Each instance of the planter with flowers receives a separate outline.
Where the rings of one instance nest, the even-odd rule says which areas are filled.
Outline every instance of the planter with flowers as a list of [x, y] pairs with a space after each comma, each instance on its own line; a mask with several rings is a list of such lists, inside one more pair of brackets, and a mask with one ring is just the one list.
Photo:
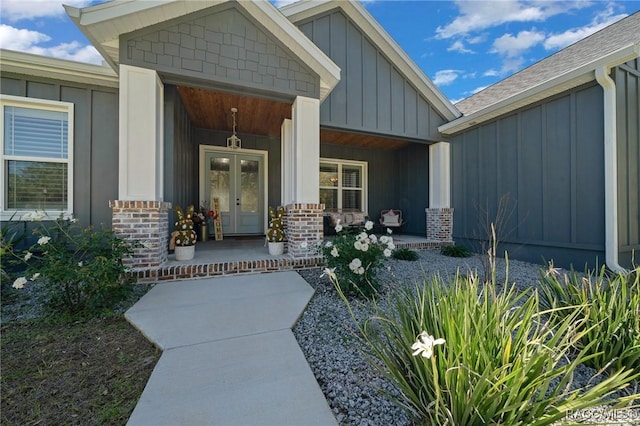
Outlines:
[[194, 209], [193, 205], [188, 206], [186, 213], [183, 210], [178, 204], [174, 208], [177, 218], [175, 225], [175, 230], [171, 235], [171, 241], [170, 248], [174, 248], [174, 251], [176, 260], [190, 260], [194, 258], [195, 252], [195, 245], [197, 240], [197, 236], [194, 230], [194, 223], [192, 219], [193, 217]]
[[269, 213], [270, 217], [268, 230], [266, 235], [268, 243], [269, 251], [270, 255], [282, 255], [284, 251], [284, 245], [285, 235], [283, 222], [284, 212], [284, 207], [279, 207], [276, 209], [269, 207]]

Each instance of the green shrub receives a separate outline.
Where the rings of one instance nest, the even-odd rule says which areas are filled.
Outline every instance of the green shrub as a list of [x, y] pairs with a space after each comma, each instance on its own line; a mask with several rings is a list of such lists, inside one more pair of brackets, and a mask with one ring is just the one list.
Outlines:
[[[449, 283], [436, 276], [413, 289], [403, 288], [392, 294], [387, 308], [376, 307], [369, 321], [358, 322], [364, 350], [371, 355], [372, 365], [388, 376], [400, 391], [397, 403], [414, 415], [419, 424], [479, 425], [490, 424], [515, 425], [549, 425], [562, 419], [571, 411], [602, 405], [612, 393], [625, 387], [640, 375], [632, 370], [619, 370], [596, 386], [571, 390], [572, 377], [577, 367], [589, 360], [590, 343], [578, 353], [572, 353], [574, 345], [587, 331], [576, 331], [575, 327], [587, 306], [577, 306], [551, 326], [544, 313], [538, 311], [538, 292], [517, 293], [512, 285], [497, 293], [495, 281], [481, 284], [477, 276], [458, 276]], [[342, 295], [353, 316], [348, 300]]]
[[10, 249], [11, 256], [26, 265], [25, 274], [13, 282], [13, 288], [21, 289], [31, 281], [44, 280], [45, 284], [44, 288], [48, 296], [48, 305], [56, 312], [73, 315], [86, 315], [99, 314], [102, 309], [109, 308], [122, 299], [130, 292], [131, 286], [127, 285], [127, 273], [122, 258], [133, 253], [133, 245], [116, 236], [112, 231], [108, 229], [97, 231], [90, 227], [82, 229], [75, 220], [59, 218], [50, 222], [50, 226], [38, 221], [33, 231], [37, 241], [26, 250], [21, 251]]
[[[582, 312], [580, 317], [584, 336], [575, 343], [578, 351], [588, 347], [589, 353], [593, 355], [587, 364], [597, 369], [609, 368], [618, 369], [624, 366], [640, 371], [640, 268], [628, 273], [607, 274], [604, 266], [598, 274], [587, 271], [583, 276], [574, 272], [560, 274], [551, 264], [549, 270], [541, 274], [541, 306], [545, 308], [561, 308], [585, 304], [588, 308]], [[562, 318], [570, 313], [568, 309], [558, 309], [555, 316]]]
[[458, 257], [462, 258], [471, 256], [471, 252], [469, 250], [466, 246], [458, 245], [451, 246], [445, 246], [441, 248], [441, 254], [450, 257]]
[[326, 260], [328, 266], [339, 279], [341, 290], [346, 294], [362, 297], [368, 297], [375, 293], [379, 287], [377, 276], [378, 269], [382, 266], [383, 259], [390, 256], [395, 248], [392, 237], [388, 235], [378, 237], [374, 234], [368, 235], [366, 231], [373, 229], [373, 222], [367, 221], [363, 230], [352, 226], [347, 232], [340, 224], [336, 226], [336, 236], [322, 245], [321, 250]]
[[418, 253], [410, 249], [406, 248], [399, 248], [395, 250], [394, 250], [392, 254], [393, 258], [400, 260], [411, 261], [416, 261], [420, 258], [419, 257]]

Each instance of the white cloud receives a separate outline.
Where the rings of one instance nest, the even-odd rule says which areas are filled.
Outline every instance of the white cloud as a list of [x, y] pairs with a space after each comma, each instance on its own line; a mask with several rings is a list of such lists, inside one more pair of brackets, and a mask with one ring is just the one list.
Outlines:
[[447, 48], [447, 51], [452, 51], [462, 53], [475, 53], [471, 50], [466, 48], [463, 42], [459, 40], [457, 41], [456, 41], [451, 45]]
[[554, 15], [587, 6], [587, 1], [575, 1], [559, 2], [528, 0], [477, 1], [457, 0], [456, 3], [461, 14], [447, 25], [439, 26], [436, 30], [436, 38], [446, 39], [456, 36], [468, 34], [475, 31], [479, 31], [510, 22], [540, 22]]
[[508, 33], [498, 38], [494, 41], [491, 53], [496, 53], [509, 58], [517, 57], [527, 50], [543, 41], [545, 37], [544, 33], [533, 31], [521, 31], [515, 36]]
[[52, 40], [48, 35], [35, 31], [24, 29], [15, 28], [4, 24], [0, 24], [0, 47], [6, 49], [70, 60], [97, 64], [101, 64], [103, 59], [94, 47], [89, 45], [84, 45], [77, 41], [73, 41], [68, 43], [63, 43], [52, 46], [43, 46], [40, 44]]
[[483, 73], [483, 76], [488, 77], [495, 77], [500, 75], [500, 74], [497, 70], [493, 69], [489, 69]]
[[472, 94], [475, 94], [487, 88], [488, 87], [490, 86], [486, 85], [485, 86], [481, 86], [477, 88], [472, 91]]
[[65, 11], [62, 5], [65, 4], [76, 7], [83, 7], [88, 5], [93, 1], [89, 0], [2, 0], [2, 17], [10, 22], [14, 22], [23, 19], [30, 20], [47, 17], [65, 16]]
[[438, 86], [445, 86], [450, 84], [454, 82], [458, 77], [461, 71], [455, 70], [448, 69], [450, 70], [441, 70], [436, 72], [433, 79], [433, 83]]
[[559, 50], [582, 39], [627, 16], [626, 14], [613, 15], [612, 9], [608, 9], [600, 14], [589, 24], [583, 27], [570, 29], [562, 33], [550, 35], [544, 43], [545, 50]]

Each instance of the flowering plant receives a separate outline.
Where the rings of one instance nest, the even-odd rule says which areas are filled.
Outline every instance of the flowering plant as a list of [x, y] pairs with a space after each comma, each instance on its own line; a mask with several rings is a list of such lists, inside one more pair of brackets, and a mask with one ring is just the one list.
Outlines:
[[175, 230], [172, 234], [172, 242], [177, 246], [188, 246], [195, 245], [197, 238], [194, 228], [193, 216], [194, 212], [194, 206], [190, 204], [187, 208], [186, 214], [178, 204], [174, 208], [177, 218], [175, 225]]
[[140, 245], [128, 242], [118, 237], [109, 229], [95, 230], [91, 227], [81, 228], [76, 218], [65, 219], [61, 216], [55, 220], [41, 221], [47, 215], [34, 213], [31, 217], [26, 215], [21, 218], [36, 222], [33, 231], [32, 243], [27, 249], [19, 250], [17, 246], [6, 246], [3, 254], [11, 257], [21, 271], [21, 275], [13, 281], [12, 287], [19, 290], [33, 282], [43, 280], [48, 297], [47, 304], [54, 310], [70, 314], [99, 314], [101, 308], [108, 308], [123, 298], [130, 290], [127, 279], [127, 270], [122, 261], [123, 257], [133, 254], [133, 249]]
[[277, 210], [272, 207], [269, 207], [269, 214], [270, 216], [269, 227], [266, 234], [268, 242], [282, 242], [285, 238], [285, 234], [283, 226], [284, 208], [282, 207], [277, 208]]
[[193, 216], [192, 214], [192, 219], [195, 224], [206, 224], [210, 218], [216, 219], [217, 215], [214, 210], [208, 210], [207, 207], [206, 202], [202, 201], [200, 204], [199, 211], [194, 211]]
[[353, 294], [366, 297], [378, 290], [378, 283], [376, 277], [378, 269], [382, 266], [383, 259], [390, 257], [395, 247], [390, 229], [388, 235], [378, 236], [366, 232], [373, 230], [373, 222], [367, 221], [362, 229], [356, 232], [344, 230], [339, 221], [335, 228], [337, 236], [322, 245], [321, 250], [327, 262], [328, 267], [335, 273], [343, 291], [348, 294]]

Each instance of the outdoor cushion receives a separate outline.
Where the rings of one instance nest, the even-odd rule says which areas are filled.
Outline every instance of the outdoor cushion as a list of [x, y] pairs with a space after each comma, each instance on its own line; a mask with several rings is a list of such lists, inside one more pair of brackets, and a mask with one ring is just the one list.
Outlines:
[[400, 216], [396, 214], [393, 214], [390, 212], [383, 215], [383, 224], [389, 226], [399, 226], [399, 222]]
[[361, 212], [355, 212], [357, 213], [353, 213], [353, 217], [351, 225], [362, 225], [365, 223], [366, 217], [365, 213]]

